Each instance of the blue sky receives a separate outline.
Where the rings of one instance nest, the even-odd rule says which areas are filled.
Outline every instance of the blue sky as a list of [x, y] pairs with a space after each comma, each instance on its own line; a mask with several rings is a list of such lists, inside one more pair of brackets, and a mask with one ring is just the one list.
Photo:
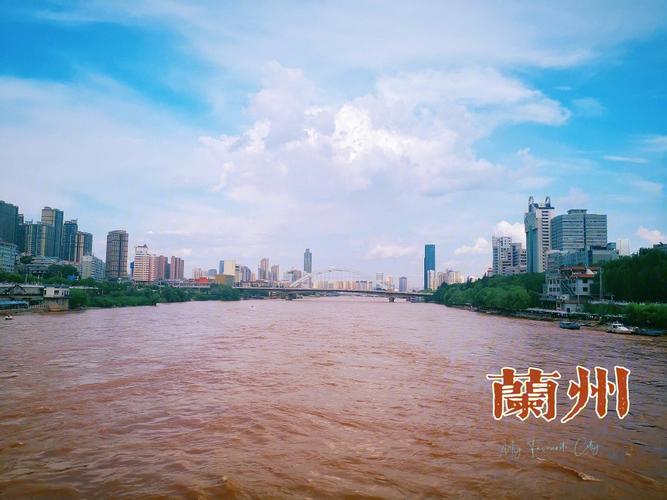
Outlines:
[[304, 247], [313, 249], [315, 269], [332, 265], [407, 277], [419, 285], [424, 242], [437, 243], [437, 266], [479, 276], [491, 262], [490, 240], [493, 233], [522, 237], [522, 220], [528, 197], [551, 197], [559, 212], [579, 207], [609, 214], [609, 239], [630, 238], [633, 249], [667, 239], [665, 191], [667, 139], [667, 4], [660, 2], [531, 3], [395, 2], [260, 2], [82, 2], [3, 2], [0, 20], [0, 164], [3, 171], [0, 198], [18, 204], [28, 218], [37, 218], [42, 205], [57, 206], [95, 236], [94, 251], [103, 257], [106, 231], [127, 228], [133, 245], [146, 243], [156, 252], [186, 256], [186, 269], [215, 267], [219, 259], [234, 259], [255, 268], [264, 255], [285, 269], [300, 265]]

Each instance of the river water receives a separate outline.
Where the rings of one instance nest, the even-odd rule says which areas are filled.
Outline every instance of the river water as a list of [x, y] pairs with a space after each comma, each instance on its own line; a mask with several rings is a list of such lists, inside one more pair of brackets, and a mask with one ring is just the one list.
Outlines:
[[[0, 497], [146, 497], [315, 498], [560, 497], [665, 497], [667, 493], [667, 437], [666, 338], [635, 338], [588, 330], [565, 331], [550, 323], [496, 317], [429, 304], [391, 303], [383, 299], [341, 297], [283, 301], [201, 302], [68, 313], [22, 315], [0, 324]], [[562, 373], [556, 421], [506, 417], [496, 422], [492, 416], [492, 390], [486, 374], [497, 373], [505, 365], [524, 371], [531, 366]], [[609, 414], [602, 420], [595, 415], [592, 403], [566, 425], [558, 421], [570, 408], [566, 383], [575, 376], [577, 363], [588, 368], [622, 365], [630, 369], [630, 414], [619, 421], [612, 396]]]

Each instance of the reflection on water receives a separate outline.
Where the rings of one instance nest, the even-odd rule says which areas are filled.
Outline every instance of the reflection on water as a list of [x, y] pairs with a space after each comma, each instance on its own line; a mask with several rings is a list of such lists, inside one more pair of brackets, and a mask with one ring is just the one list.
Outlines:
[[[476, 495], [499, 497], [548, 496], [666, 496], [667, 390], [665, 386], [666, 338], [636, 338], [591, 331], [564, 331], [551, 324], [489, 316], [427, 304], [390, 303], [380, 299], [338, 298], [285, 301], [204, 302], [48, 315], [22, 315], [0, 325], [0, 496], [89, 496], [284, 497], [431, 497]], [[491, 388], [484, 376], [508, 365], [523, 370], [529, 366], [562, 372], [558, 414], [562, 417], [570, 406], [565, 391], [578, 363], [586, 367], [624, 365], [631, 369], [629, 416], [620, 422], [613, 411], [602, 421], [595, 416], [591, 405], [569, 424], [510, 418], [495, 422], [491, 415]], [[564, 450], [536, 450], [565, 443]]]

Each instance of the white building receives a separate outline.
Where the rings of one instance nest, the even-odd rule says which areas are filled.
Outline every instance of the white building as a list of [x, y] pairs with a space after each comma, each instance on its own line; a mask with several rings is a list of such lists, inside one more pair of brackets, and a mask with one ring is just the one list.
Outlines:
[[631, 255], [630, 244], [630, 240], [628, 239], [618, 239], [616, 242], [616, 248], [618, 252], [619, 256], [629, 256]]
[[534, 202], [534, 198], [531, 196], [528, 203], [528, 212], [525, 213], [524, 222], [526, 237], [526, 257], [527, 273], [544, 272], [546, 261], [546, 254], [551, 248], [551, 220], [554, 216], [555, 208], [551, 204], [550, 196], [545, 197], [545, 202], [541, 204]]

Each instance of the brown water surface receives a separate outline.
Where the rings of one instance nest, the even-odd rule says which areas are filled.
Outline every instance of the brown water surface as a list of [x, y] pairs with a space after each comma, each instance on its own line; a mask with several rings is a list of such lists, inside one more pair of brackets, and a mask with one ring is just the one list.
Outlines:
[[[633, 338], [589, 330], [565, 331], [552, 324], [490, 316], [428, 304], [392, 303], [380, 299], [340, 297], [287, 301], [202, 302], [58, 314], [24, 315], [0, 324], [0, 495], [6, 497], [271, 497], [352, 498], [523, 497], [663, 497], [667, 496], [666, 338]], [[491, 416], [491, 386], [484, 376], [511, 365], [522, 371], [529, 366], [560, 371], [559, 418], [571, 407], [565, 391], [578, 363], [586, 367], [623, 365], [630, 368], [630, 414], [621, 422], [612, 406], [603, 421], [593, 414], [593, 402], [569, 424], [509, 418], [496, 422]], [[531, 453], [529, 441], [540, 447], [566, 445], [564, 449]]]

